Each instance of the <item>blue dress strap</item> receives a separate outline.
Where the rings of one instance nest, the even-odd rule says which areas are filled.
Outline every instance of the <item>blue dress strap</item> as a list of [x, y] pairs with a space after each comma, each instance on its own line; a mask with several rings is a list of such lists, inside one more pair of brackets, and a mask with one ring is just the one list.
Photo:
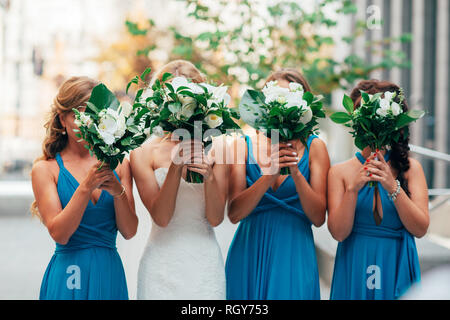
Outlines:
[[60, 168], [64, 168], [63, 160], [62, 159], [59, 152], [57, 152], [55, 156], [55, 158]]

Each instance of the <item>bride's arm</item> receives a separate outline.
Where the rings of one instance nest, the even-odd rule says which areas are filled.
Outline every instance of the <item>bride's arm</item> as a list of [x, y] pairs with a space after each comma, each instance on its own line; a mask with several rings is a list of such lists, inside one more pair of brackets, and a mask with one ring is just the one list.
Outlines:
[[160, 189], [158, 185], [153, 168], [152, 158], [152, 145], [148, 144], [131, 152], [130, 157], [131, 170], [142, 202], [149, 212], [153, 220], [158, 226], [165, 227], [169, 224], [175, 209], [176, 199], [183, 167], [172, 162], [170, 166], [164, 182]]

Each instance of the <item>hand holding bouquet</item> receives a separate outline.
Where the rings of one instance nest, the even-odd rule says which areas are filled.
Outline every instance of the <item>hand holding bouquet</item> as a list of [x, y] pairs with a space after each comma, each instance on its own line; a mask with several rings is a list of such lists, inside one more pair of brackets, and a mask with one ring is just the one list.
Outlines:
[[114, 170], [118, 164], [122, 162], [126, 154], [132, 150], [140, 146], [147, 138], [140, 118], [147, 112], [139, 106], [132, 106], [127, 102], [120, 104], [114, 94], [103, 84], [98, 84], [92, 91], [90, 99], [86, 104], [86, 110], [82, 112], [76, 108], [73, 109], [75, 116], [75, 124], [80, 128], [73, 131], [77, 132], [76, 136], [80, 138], [79, 143], [83, 140], [88, 143], [84, 147], [89, 150], [91, 157], [94, 153], [97, 158], [104, 163], [108, 163], [111, 170]]
[[[268, 138], [272, 138], [272, 130], [275, 130], [280, 135], [280, 142], [286, 142], [294, 139], [298, 139], [306, 146], [307, 139], [312, 134], [317, 133], [318, 118], [325, 118], [325, 114], [322, 109], [321, 96], [315, 96], [310, 92], [305, 92], [301, 84], [291, 82], [288, 89], [278, 86], [276, 81], [270, 81], [261, 91], [251, 90], [247, 90], [242, 99], [239, 106], [239, 110], [242, 118], [245, 122], [254, 128], [263, 132]], [[280, 175], [289, 175], [289, 168], [282, 168]]]
[[[232, 129], [241, 129], [233, 120], [232, 117], [239, 119], [238, 113], [226, 107], [232, 98], [227, 93], [227, 87], [222, 85], [217, 87], [206, 83], [194, 83], [184, 77], [173, 77], [170, 73], [165, 73], [161, 80], [157, 79], [151, 89], [147, 88], [143, 98], [142, 94], [138, 94], [135, 103], [148, 109], [148, 115], [145, 126], [149, 128], [149, 133], [161, 136], [166, 132], [174, 132], [177, 130], [182, 129], [190, 135], [189, 139], [194, 138], [201, 140], [204, 143], [205, 149], [212, 143], [212, 137], [221, 135]], [[196, 172], [192, 172], [188, 170], [186, 181], [194, 183], [202, 183], [203, 179], [202, 175]], [[186, 138], [182, 133], [178, 135]]]

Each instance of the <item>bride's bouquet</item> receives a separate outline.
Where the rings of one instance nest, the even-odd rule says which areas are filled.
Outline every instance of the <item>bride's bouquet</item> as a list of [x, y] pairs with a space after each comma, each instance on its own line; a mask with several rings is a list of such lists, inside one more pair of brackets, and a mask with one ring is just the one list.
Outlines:
[[404, 97], [403, 93], [390, 92], [378, 93], [371, 95], [361, 90], [362, 99], [360, 107], [355, 110], [352, 99], [345, 95], [342, 103], [347, 112], [336, 112], [331, 115], [331, 120], [339, 124], [343, 124], [352, 129], [351, 133], [354, 138], [354, 142], [357, 147], [362, 150], [368, 146], [373, 150], [381, 149], [398, 142], [401, 137], [409, 135], [408, 125], [424, 116], [425, 112], [418, 110], [410, 110], [405, 113], [401, 107]]
[[[226, 108], [231, 99], [227, 91], [227, 87], [222, 85], [218, 86], [214, 86], [207, 83], [194, 83], [184, 77], [174, 77], [169, 73], [165, 73], [161, 80], [157, 79], [151, 88], [148, 88], [143, 91], [139, 90], [136, 98], [135, 105], [140, 105], [148, 110], [145, 127], [149, 129], [149, 133], [154, 135], [161, 136], [166, 132], [173, 132], [179, 129], [184, 129], [194, 138], [200, 137], [206, 151], [212, 142], [212, 138], [226, 133], [227, 130], [233, 130], [240, 129], [239, 125], [234, 122], [232, 118], [240, 119], [238, 113], [234, 110]], [[203, 177], [198, 173], [192, 172], [188, 170], [186, 180], [192, 183], [203, 183]]]
[[[325, 114], [323, 111], [322, 96], [316, 96], [309, 92], [304, 92], [303, 85], [293, 82], [289, 84], [289, 88], [285, 88], [278, 86], [276, 81], [271, 81], [266, 84], [262, 91], [251, 90], [247, 90], [240, 102], [239, 109], [242, 119], [248, 124], [254, 128], [263, 132], [267, 137], [272, 138], [272, 131], [278, 132], [280, 141], [285, 142], [295, 139], [299, 139], [305, 146], [309, 135], [318, 133], [318, 118], [325, 118]], [[282, 168], [280, 175], [289, 175], [289, 168]]]
[[80, 128], [74, 130], [81, 143], [82, 139], [88, 143], [84, 147], [89, 150], [91, 157], [94, 153], [98, 159], [104, 163], [108, 163], [112, 171], [123, 161], [126, 154], [132, 150], [139, 147], [147, 138], [144, 128], [144, 124], [140, 119], [148, 112], [139, 105], [131, 106], [128, 102], [120, 103], [113, 93], [102, 83], [93, 88], [90, 99], [86, 104], [86, 110], [82, 112], [76, 108], [73, 109], [75, 116], [75, 124]]

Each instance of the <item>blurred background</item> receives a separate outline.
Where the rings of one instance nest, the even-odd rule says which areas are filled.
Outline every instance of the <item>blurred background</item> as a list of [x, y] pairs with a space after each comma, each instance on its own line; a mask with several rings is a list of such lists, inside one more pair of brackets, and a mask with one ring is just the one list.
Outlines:
[[[43, 125], [59, 85], [70, 76], [87, 75], [103, 82], [121, 98], [125, 98], [125, 86], [131, 78], [151, 66], [154, 71], [174, 58], [190, 60], [207, 75], [210, 80], [228, 85], [234, 106], [248, 87], [260, 88], [271, 71], [283, 67], [293, 67], [303, 72], [315, 92], [325, 95], [327, 109], [340, 109], [343, 92], [348, 94], [358, 80], [373, 78], [389, 80], [404, 88], [410, 108], [425, 110], [427, 116], [411, 126], [411, 155], [422, 163], [430, 190], [430, 208], [431, 222], [429, 233], [417, 242], [424, 280], [428, 271], [450, 264], [450, 146], [448, 98], [449, 94], [450, 5], [448, 0], [325, 0], [282, 1], [276, 0], [237, 0], [223, 1], [199, 0], [0, 0], [0, 299], [36, 299], [44, 272], [54, 250], [54, 244], [43, 225], [29, 214], [29, 206], [33, 199], [30, 181], [30, 172], [33, 160], [41, 155], [41, 145], [45, 132]], [[139, 260], [150, 230], [150, 220], [135, 190], [135, 196], [140, 222], [138, 235], [126, 243], [119, 235], [118, 248], [124, 262], [131, 298], [135, 298], [136, 276]], [[321, 137], [327, 144], [332, 164], [351, 158], [356, 150], [347, 131], [327, 119], [321, 122]], [[325, 227], [314, 229], [318, 255], [323, 299], [327, 300], [337, 242], [333, 240]], [[215, 230], [225, 258], [235, 227], [227, 220]]]

